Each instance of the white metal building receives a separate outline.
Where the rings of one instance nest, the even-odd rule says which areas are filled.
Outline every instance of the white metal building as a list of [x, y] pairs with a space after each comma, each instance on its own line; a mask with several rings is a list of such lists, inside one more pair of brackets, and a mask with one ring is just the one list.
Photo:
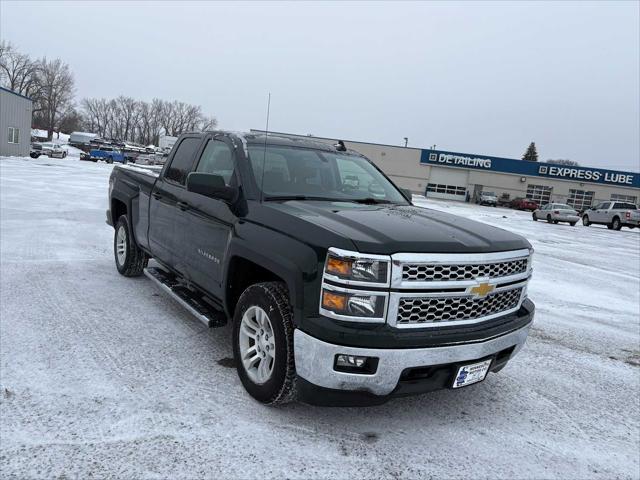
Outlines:
[[[602, 201], [619, 200], [638, 204], [640, 200], [640, 174], [636, 172], [627, 172], [585, 167], [574, 167], [473, 154], [387, 145], [344, 140], [346, 146], [367, 156], [399, 186], [428, 197], [464, 201], [473, 200], [482, 190], [495, 192], [498, 197], [512, 199], [520, 197], [532, 199], [542, 205], [551, 201], [567, 203], [577, 209], [581, 210]], [[336, 139], [313, 136], [318, 141], [337, 143]]]
[[0, 156], [28, 156], [30, 147], [31, 127], [33, 102], [30, 98], [16, 93], [10, 90], [0, 87]]

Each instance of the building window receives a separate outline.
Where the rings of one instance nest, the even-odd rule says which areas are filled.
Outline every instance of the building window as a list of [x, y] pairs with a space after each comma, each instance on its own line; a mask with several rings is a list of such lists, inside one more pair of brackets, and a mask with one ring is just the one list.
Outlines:
[[579, 211], [583, 211], [591, 206], [593, 201], [594, 193], [593, 191], [586, 191], [574, 189], [570, 189], [568, 198], [567, 203], [575, 209]]
[[526, 198], [534, 201], [540, 205], [544, 205], [550, 202], [551, 195], [553, 188], [548, 186], [538, 185], [533, 185], [529, 184], [527, 188]]
[[19, 129], [15, 127], [8, 127], [8, 143], [17, 144], [19, 143]]
[[438, 184], [428, 184], [426, 191], [434, 193], [446, 194], [464, 196], [466, 195], [466, 188], [462, 186], [458, 186]]
[[638, 203], [637, 202], [637, 197], [635, 196], [619, 194], [611, 194], [611, 196], [610, 200], [613, 201], [617, 201], [626, 202], [634, 204]]

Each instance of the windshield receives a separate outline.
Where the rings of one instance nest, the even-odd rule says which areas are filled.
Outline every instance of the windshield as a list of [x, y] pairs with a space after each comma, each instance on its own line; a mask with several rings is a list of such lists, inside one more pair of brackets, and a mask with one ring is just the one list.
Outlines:
[[482, 195], [487, 196], [491, 196], [491, 197], [495, 196], [495, 193], [493, 192], [488, 191], [484, 191], [483, 190]]
[[370, 163], [364, 158], [339, 152], [328, 152], [304, 148], [280, 146], [266, 146], [266, 156], [264, 145], [248, 145], [250, 161], [259, 189], [261, 182], [265, 200], [273, 200], [293, 198], [300, 199], [315, 199], [345, 201], [359, 201], [369, 203], [392, 203], [407, 204], [406, 200], [391, 182]]
[[554, 204], [551, 206], [555, 209], [566, 210], [573, 210], [573, 208], [566, 204]]

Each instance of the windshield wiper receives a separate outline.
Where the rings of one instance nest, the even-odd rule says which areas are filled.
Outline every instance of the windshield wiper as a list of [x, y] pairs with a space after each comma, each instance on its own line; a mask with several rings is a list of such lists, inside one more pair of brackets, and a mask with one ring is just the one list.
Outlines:
[[396, 203], [389, 200], [383, 199], [378, 199], [371, 197], [366, 197], [368, 198], [354, 199], [344, 199], [347, 201], [364, 204], [387, 204]]
[[298, 195], [283, 195], [279, 196], [269, 196], [265, 197], [264, 201], [283, 201], [294, 200], [307, 201], [311, 200], [322, 201], [340, 201], [340, 199], [329, 197], [314, 196]]

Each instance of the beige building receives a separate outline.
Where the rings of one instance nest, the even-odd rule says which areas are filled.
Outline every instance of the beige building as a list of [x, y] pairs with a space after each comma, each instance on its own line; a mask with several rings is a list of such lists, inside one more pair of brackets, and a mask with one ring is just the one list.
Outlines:
[[[625, 172], [585, 167], [572, 167], [481, 155], [369, 143], [344, 140], [346, 146], [368, 157], [399, 186], [428, 197], [472, 202], [481, 191], [492, 191], [500, 198], [511, 200], [518, 197], [529, 198], [541, 204], [553, 201], [567, 203], [577, 209], [581, 210], [602, 201], [619, 200], [637, 204], [640, 199], [640, 175], [636, 172]], [[336, 144], [337, 139], [313, 136], [315, 140]]]

